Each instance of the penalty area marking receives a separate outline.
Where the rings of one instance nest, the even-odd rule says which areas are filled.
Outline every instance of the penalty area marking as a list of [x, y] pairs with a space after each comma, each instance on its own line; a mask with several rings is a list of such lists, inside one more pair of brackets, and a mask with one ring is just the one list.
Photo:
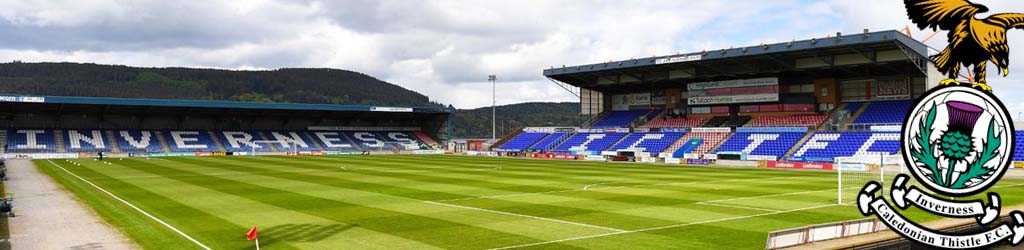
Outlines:
[[826, 205], [822, 205], [796, 209], [741, 216], [701, 221], [663, 226], [609, 233], [575, 237], [549, 241], [510, 246], [487, 249], [490, 250], [496, 250], [511, 249], [527, 247], [544, 245], [564, 242], [612, 236], [617, 235], [652, 231], [697, 225], [727, 221], [759, 217], [763, 216], [787, 213], [799, 211], [816, 209], [820, 208], [838, 206], [835, 204], [830, 204]]
[[112, 193], [101, 187], [71, 172], [63, 167], [58, 165], [50, 160], [47, 160], [50, 164], [62, 170], [72, 176], [80, 180], [126, 205], [132, 208], [142, 214], [170, 229], [175, 232], [194, 243], [198, 246], [202, 248], [208, 250], [212, 250], [210, 248], [178, 229], [173, 226], [154, 216]]
[[474, 207], [464, 206], [452, 204], [430, 201], [423, 201], [425, 203], [456, 208], [479, 211], [499, 214], [533, 219], [541, 220], [560, 223], [573, 225], [593, 228], [606, 230], [616, 232], [626, 232], [626, 230], [619, 229], [595, 225], [583, 223], [562, 220], [550, 218], [527, 215], [493, 210]]

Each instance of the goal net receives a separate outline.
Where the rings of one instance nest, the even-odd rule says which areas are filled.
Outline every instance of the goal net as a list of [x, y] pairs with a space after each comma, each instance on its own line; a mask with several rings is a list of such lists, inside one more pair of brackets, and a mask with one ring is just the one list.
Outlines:
[[881, 184], [882, 190], [886, 190], [890, 184], [885, 178], [892, 178], [895, 174], [904, 173], [905, 167], [902, 158], [898, 155], [876, 154], [870, 155], [862, 155], [847, 157], [836, 157], [834, 162], [837, 175], [837, 198], [838, 204], [855, 204], [859, 192], [868, 181], [875, 181]]

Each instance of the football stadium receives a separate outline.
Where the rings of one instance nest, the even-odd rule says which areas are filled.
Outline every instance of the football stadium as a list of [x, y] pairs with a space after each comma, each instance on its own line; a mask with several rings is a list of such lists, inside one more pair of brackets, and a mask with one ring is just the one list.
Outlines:
[[[909, 249], [916, 246], [856, 210], [856, 194], [869, 180], [884, 183], [906, 169], [900, 154], [900, 130], [913, 101], [943, 78], [927, 58], [929, 47], [899, 31], [864, 32], [786, 42], [544, 69], [542, 74], [579, 97], [581, 114], [589, 119], [575, 126], [523, 127], [496, 140], [460, 140], [451, 136], [451, 108], [15, 95], [0, 96], [0, 139], [4, 144], [6, 198], [0, 203], [11, 240], [25, 234], [46, 234], [46, 228], [20, 229], [17, 225], [47, 221], [46, 204], [32, 202], [38, 180], [23, 172], [35, 167], [107, 224], [130, 239], [125, 248], [166, 249], [252, 249], [254, 238], [266, 249]], [[1022, 170], [1012, 168], [994, 188], [1010, 208], [1024, 204]], [[910, 208], [907, 217], [953, 233], [978, 230], [972, 219], [948, 219]], [[49, 214], [65, 222], [80, 219], [66, 214]], [[105, 249], [99, 243], [76, 249]], [[1014, 159], [1024, 161], [1023, 151], [1015, 150]], [[41, 242], [38, 249], [61, 249]]]

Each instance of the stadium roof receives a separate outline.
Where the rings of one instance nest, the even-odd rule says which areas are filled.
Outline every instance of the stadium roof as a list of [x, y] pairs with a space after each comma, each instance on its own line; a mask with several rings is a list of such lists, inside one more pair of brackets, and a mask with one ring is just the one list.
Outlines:
[[313, 105], [313, 103], [276, 103], [214, 100], [190, 100], [100, 97], [54, 96], [0, 95], [0, 108], [8, 112], [22, 110], [42, 112], [70, 113], [83, 112], [99, 112], [142, 114], [149, 113], [172, 114], [208, 114], [212, 115], [221, 114], [241, 115], [241, 113], [252, 115], [283, 116], [310, 116], [334, 114], [379, 114], [385, 116], [389, 114], [429, 115], [450, 114], [451, 110], [439, 107], [408, 108], [346, 105]]
[[[547, 69], [543, 71], [545, 76], [573, 86], [602, 91], [625, 91], [644, 90], [653, 88], [678, 86], [679, 83], [763, 75], [777, 75], [796, 72], [816, 71], [815, 75], [834, 74], [863, 75], [865, 71], [873, 75], [904, 74], [908, 72], [926, 75], [928, 46], [895, 30], [884, 31], [842, 35], [780, 43], [679, 54]], [[836, 63], [841, 60], [857, 63]], [[807, 60], [815, 62], [808, 65]], [[858, 58], [848, 60], [850, 56]]]

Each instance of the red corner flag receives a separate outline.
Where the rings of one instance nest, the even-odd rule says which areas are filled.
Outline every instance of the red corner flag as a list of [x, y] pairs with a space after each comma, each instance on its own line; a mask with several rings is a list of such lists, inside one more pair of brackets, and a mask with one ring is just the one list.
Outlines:
[[256, 226], [254, 225], [246, 234], [246, 239], [250, 241], [256, 239], [258, 236], [258, 234]]

